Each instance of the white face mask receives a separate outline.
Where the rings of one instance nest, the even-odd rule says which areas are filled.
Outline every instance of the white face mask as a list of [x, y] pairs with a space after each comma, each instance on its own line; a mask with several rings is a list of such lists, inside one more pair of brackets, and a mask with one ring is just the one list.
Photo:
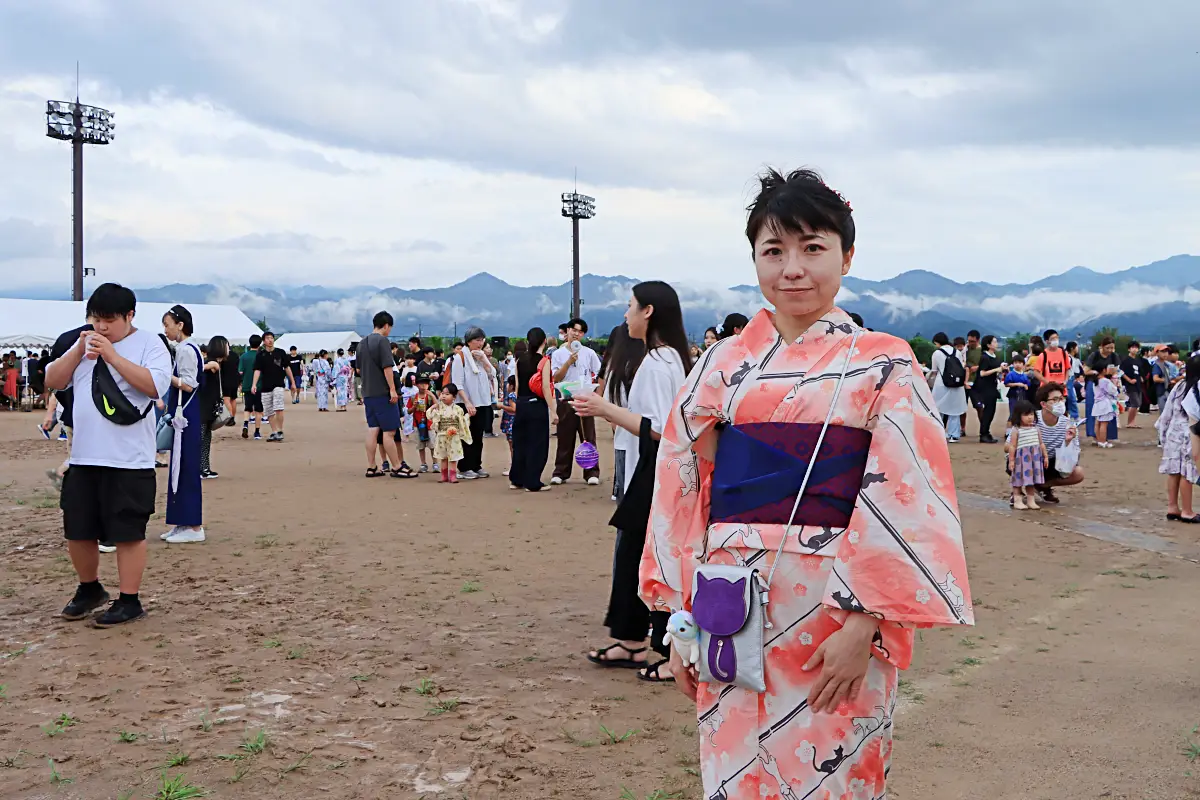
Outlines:
[[1056, 416], [1060, 416], [1066, 413], [1066, 405], [1065, 401], [1060, 401], [1051, 405], [1051, 410]]
[[1059, 345], [1059, 341], [1056, 337], [1055, 339], [1051, 339], [1048, 343], [1049, 347], [1053, 348], [1057, 348]]

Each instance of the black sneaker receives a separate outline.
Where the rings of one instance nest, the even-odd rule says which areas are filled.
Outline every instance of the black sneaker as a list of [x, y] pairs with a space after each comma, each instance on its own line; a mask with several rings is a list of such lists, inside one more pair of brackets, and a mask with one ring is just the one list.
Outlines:
[[219, 478], [219, 474], [214, 471], [209, 470], [201, 473], [201, 480], [208, 480], [215, 479]]
[[262, 437], [260, 429], [255, 429], [255, 431], [253, 437], [254, 440], [262, 440]]
[[60, 614], [63, 619], [74, 621], [84, 619], [92, 612], [108, 603], [111, 598], [108, 592], [102, 588], [89, 590], [79, 586], [72, 600], [66, 606]]
[[249, 432], [248, 423], [243, 424], [242, 437], [244, 439], [249, 439]]
[[95, 617], [92, 623], [92, 627], [101, 628], [112, 627], [140, 619], [147, 614], [139, 602], [123, 602], [119, 599], [112, 603], [108, 609]]

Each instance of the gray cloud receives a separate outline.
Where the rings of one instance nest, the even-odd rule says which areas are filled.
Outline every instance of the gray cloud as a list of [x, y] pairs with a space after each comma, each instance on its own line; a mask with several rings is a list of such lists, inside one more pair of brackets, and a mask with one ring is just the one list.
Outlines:
[[55, 254], [61, 251], [53, 229], [26, 219], [9, 218], [0, 220], [0, 261], [42, 257]]
[[313, 250], [318, 244], [316, 237], [288, 231], [269, 233], [253, 233], [227, 239], [191, 242], [192, 247], [203, 249], [251, 250], [296, 250], [306, 252]]

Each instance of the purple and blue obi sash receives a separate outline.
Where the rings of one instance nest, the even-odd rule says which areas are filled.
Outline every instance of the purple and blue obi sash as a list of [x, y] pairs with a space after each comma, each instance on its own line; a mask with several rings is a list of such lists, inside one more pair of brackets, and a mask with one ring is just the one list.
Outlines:
[[[721, 431], [715, 457], [711, 499], [711, 522], [786, 524], [822, 427], [820, 423], [764, 422], [725, 426]], [[796, 524], [840, 528], [848, 526], [863, 479], [872, 435], [867, 430], [837, 425], [829, 425], [804, 495], [791, 522]]]

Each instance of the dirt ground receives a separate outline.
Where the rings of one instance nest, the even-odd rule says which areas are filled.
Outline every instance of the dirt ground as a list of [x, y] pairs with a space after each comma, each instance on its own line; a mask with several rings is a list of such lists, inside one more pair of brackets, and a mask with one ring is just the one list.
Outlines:
[[[76, 585], [62, 542], [59, 514], [43, 472], [63, 456], [63, 446], [36, 438], [31, 414], [0, 413], [0, 798], [171, 798], [162, 783], [177, 778], [222, 798], [699, 798], [694, 712], [672, 688], [639, 683], [632, 673], [593, 668], [582, 654], [601, 643], [613, 544], [609, 490], [572, 483], [539, 496], [510, 492], [500, 473], [508, 461], [503, 439], [486, 441], [490, 480], [445, 487], [429, 476], [410, 481], [362, 479], [361, 413], [318, 415], [310, 403], [289, 409], [285, 445], [241, 440], [233, 429], [218, 434], [212, 461], [222, 478], [204, 484], [207, 544], [170, 546], [160, 541], [161, 515], [151, 523], [150, 559], [142, 594], [150, 617], [125, 628], [101, 631], [55, 618]], [[1195, 624], [1199, 564], [1080, 535], [1081, 519], [1153, 535], [1183, 548], [1200, 548], [1200, 526], [1166, 525], [1157, 451], [1144, 431], [1121, 432], [1128, 445], [1083, 454], [1089, 481], [1052, 511], [1014, 513], [1001, 503], [964, 505], [967, 551], [979, 623], [972, 629], [924, 631], [914, 667], [904, 675], [889, 796], [895, 800], [1100, 797], [1160, 800], [1200, 797], [1200, 738], [1200, 625]], [[952, 448], [960, 492], [1000, 499], [1006, 483], [999, 449], [965, 441]], [[102, 556], [102, 579], [116, 583], [113, 556]], [[611, 476], [611, 448], [602, 444], [604, 476]]]

